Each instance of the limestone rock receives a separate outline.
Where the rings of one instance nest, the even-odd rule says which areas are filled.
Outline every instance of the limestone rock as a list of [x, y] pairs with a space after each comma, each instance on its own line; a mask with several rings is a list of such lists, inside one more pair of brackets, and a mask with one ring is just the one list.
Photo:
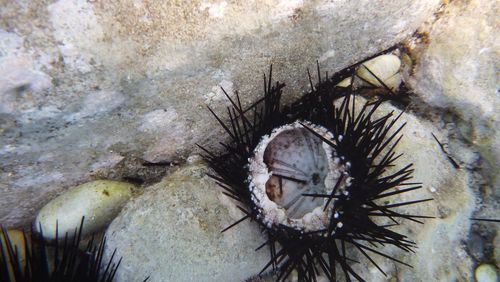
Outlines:
[[391, 54], [386, 54], [374, 58], [364, 63], [357, 69], [356, 74], [365, 81], [366, 81], [368, 85], [378, 87], [382, 87], [381, 81], [388, 87], [391, 89], [397, 89], [401, 82], [401, 76], [399, 72], [400, 71], [401, 63], [400, 59], [396, 56]]
[[[500, 106], [500, 97], [498, 93], [498, 42], [496, 34], [496, 14], [498, 3], [478, 1], [466, 2], [460, 1], [450, 4], [443, 17], [434, 24], [429, 32], [429, 44], [418, 55], [418, 62], [415, 69], [415, 74], [409, 81], [416, 94], [433, 107], [450, 111], [458, 116], [456, 123], [462, 134], [476, 149], [484, 160], [484, 166], [488, 171], [489, 177], [488, 181], [493, 186], [499, 187], [498, 169], [500, 162], [500, 118], [498, 110]], [[493, 189], [491, 192], [499, 199], [500, 195], [500, 189]]]
[[[422, 101], [431, 107], [426, 112], [435, 112], [435, 124], [448, 129], [449, 138], [446, 147], [453, 157], [459, 160], [463, 171], [467, 171], [469, 184], [479, 203], [471, 217], [498, 219], [500, 212], [500, 178], [497, 171], [500, 166], [500, 119], [499, 111], [500, 105], [500, 97], [498, 93], [498, 52], [497, 19], [498, 2], [472, 1], [453, 1], [444, 11], [442, 15], [427, 31], [426, 44], [416, 45], [415, 56], [417, 58], [413, 76], [409, 77], [410, 86]], [[475, 225], [481, 226], [494, 234], [500, 232], [500, 225], [475, 221]], [[452, 273], [472, 273], [472, 265]], [[498, 243], [485, 241], [487, 247], [490, 243], [494, 247], [486, 252], [494, 252]], [[456, 223], [463, 224], [467, 221], [465, 214], [463, 219], [456, 218]], [[467, 143], [468, 150], [457, 144], [461, 142]], [[461, 250], [457, 257], [468, 257]], [[474, 241], [474, 236], [466, 239]], [[496, 264], [500, 263], [496, 256]], [[473, 280], [470, 275], [467, 280]]]

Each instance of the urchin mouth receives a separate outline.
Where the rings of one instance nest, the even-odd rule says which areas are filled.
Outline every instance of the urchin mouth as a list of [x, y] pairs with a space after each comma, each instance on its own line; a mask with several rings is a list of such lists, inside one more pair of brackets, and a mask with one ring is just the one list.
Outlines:
[[316, 133], [333, 141], [333, 136], [326, 128], [307, 122], [295, 122], [277, 128], [269, 135], [264, 136], [255, 149], [253, 157], [249, 161], [249, 178], [252, 200], [259, 210], [259, 214], [265, 224], [270, 227], [284, 225], [303, 231], [315, 231], [326, 229], [335, 204], [335, 197], [327, 198], [319, 195], [331, 195], [345, 193], [349, 177], [347, 167], [341, 160], [332, 146], [322, 141]]

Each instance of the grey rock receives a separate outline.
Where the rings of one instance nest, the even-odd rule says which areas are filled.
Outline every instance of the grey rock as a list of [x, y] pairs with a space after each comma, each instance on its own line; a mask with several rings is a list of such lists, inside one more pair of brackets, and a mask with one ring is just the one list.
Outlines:
[[475, 232], [471, 232], [470, 237], [468, 241], [468, 248], [470, 253], [474, 258], [477, 261], [482, 261], [484, 257], [484, 240], [480, 235]]
[[471, 2], [458, 1], [447, 6], [446, 13], [432, 27], [429, 31], [429, 44], [417, 55], [419, 59], [415, 69], [415, 74], [409, 81], [416, 94], [431, 106], [453, 112], [459, 117], [456, 122], [463, 138], [470, 142], [481, 156], [489, 177], [488, 181], [492, 187], [488, 192], [500, 198], [500, 190], [493, 187], [499, 187], [498, 169], [500, 162], [500, 118], [498, 110], [500, 106], [500, 97], [498, 93], [498, 40], [496, 34], [496, 13], [499, 4], [495, 2], [469, 1]]
[[[461, 173], [466, 173], [471, 193], [470, 197], [475, 197], [477, 202], [476, 208], [456, 217], [456, 224], [470, 225], [469, 217], [490, 218], [497, 218], [500, 213], [500, 178], [497, 171], [500, 166], [500, 117], [498, 111], [500, 104], [500, 97], [498, 93], [498, 43], [495, 18], [499, 3], [478, 1], [453, 1], [443, 12], [441, 16], [427, 31], [427, 44], [420, 44], [416, 49], [417, 63], [414, 70], [414, 75], [408, 80], [416, 95], [431, 107], [436, 113], [434, 122], [438, 127], [451, 129], [439, 132], [438, 139], [447, 135], [446, 147], [453, 157], [461, 163]], [[463, 247], [457, 245], [457, 254], [450, 258], [442, 256], [439, 251], [440, 260], [451, 260], [462, 266], [446, 273], [443, 269], [451, 270], [441, 265], [436, 271], [436, 277], [448, 277], [443, 280], [473, 280], [473, 264], [463, 262], [471, 260], [463, 251]], [[470, 247], [471, 254], [478, 259], [483, 258], [485, 249], [491, 242], [480, 242], [478, 236], [474, 235], [469, 238], [461, 236]], [[500, 224], [473, 222], [483, 224], [491, 233], [500, 232]], [[448, 238], [436, 239], [436, 243], [440, 242], [444, 245], [454, 245], [449, 242], [455, 235]], [[457, 204], [450, 203], [444, 211]], [[446, 196], [454, 197], [451, 191]], [[472, 199], [463, 198], [464, 202]]]
[[184, 167], [164, 178], [162, 182], [147, 188], [144, 194], [130, 202], [108, 228], [106, 233], [107, 239], [106, 251], [108, 256], [116, 248], [117, 255], [123, 259], [117, 274], [117, 281], [141, 281], [150, 275], [150, 281], [242, 281], [259, 273], [262, 267], [267, 263], [269, 252], [264, 248], [256, 252], [255, 249], [267, 239], [260, 233], [257, 223], [247, 220], [221, 234], [222, 230], [243, 216], [234, 203], [221, 193], [219, 187], [204, 174], [207, 169], [203, 166], [197, 163]]

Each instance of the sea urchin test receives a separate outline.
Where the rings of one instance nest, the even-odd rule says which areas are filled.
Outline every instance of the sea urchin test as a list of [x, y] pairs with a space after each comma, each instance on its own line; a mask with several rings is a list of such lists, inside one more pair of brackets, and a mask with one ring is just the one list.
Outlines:
[[[298, 122], [294, 122], [275, 129], [270, 135], [264, 136], [254, 151], [254, 156], [250, 159], [249, 170], [250, 189], [252, 193], [252, 200], [260, 210], [260, 214], [264, 223], [269, 227], [284, 225], [306, 232], [322, 230], [328, 227], [329, 219], [335, 201], [313, 196], [321, 194], [331, 194], [335, 187], [337, 193], [346, 192], [345, 188], [350, 180], [348, 173], [348, 164], [344, 165], [332, 147], [325, 143]], [[321, 126], [305, 123], [317, 133], [333, 141], [333, 135]]]

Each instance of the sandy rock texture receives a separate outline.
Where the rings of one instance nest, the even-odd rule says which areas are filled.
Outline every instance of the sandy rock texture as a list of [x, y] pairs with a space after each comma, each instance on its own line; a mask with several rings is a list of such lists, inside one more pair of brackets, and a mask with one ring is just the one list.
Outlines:
[[276, 77], [288, 83], [284, 100], [291, 100], [307, 88], [306, 68], [314, 68], [316, 59], [327, 70], [332, 72], [391, 46], [412, 34], [442, 3], [438, 0], [405, 2], [393, 0], [377, 1], [308, 1], [292, 0], [226, 1], [72, 1], [19, 1], [2, 1], [0, 16], [0, 222], [10, 226], [27, 225], [40, 207], [68, 187], [89, 180], [91, 174], [101, 169], [113, 167], [127, 155], [153, 162], [169, 162], [185, 158], [194, 148], [194, 142], [209, 143], [221, 132], [206, 109], [206, 104], [222, 111], [225, 102], [219, 87], [223, 86], [229, 93], [239, 89], [244, 104], [252, 102], [262, 89], [262, 74], [273, 63]]
[[144, 194], [129, 203], [109, 227], [107, 233], [107, 255], [116, 248], [118, 257], [123, 257], [117, 276], [117, 281], [141, 281], [150, 275], [150, 281], [243, 281], [247, 278], [258, 273], [267, 262], [269, 251], [265, 249], [255, 252], [256, 248], [266, 240], [255, 223], [248, 220], [223, 233], [220, 231], [243, 216], [234, 203], [220, 192], [217, 185], [205, 175], [207, 168], [198, 163], [181, 168], [165, 178], [159, 183], [146, 189]]
[[[470, 217], [497, 218], [500, 210], [500, 130], [498, 83], [499, 42], [496, 30], [499, 4], [494, 1], [464, 0], [395, 1], [280, 0], [112, 1], [1, 1], [0, 18], [0, 223], [11, 227], [28, 226], [40, 208], [70, 187], [96, 178], [109, 169], [117, 180], [124, 177], [124, 171], [134, 167], [134, 178], [161, 179], [168, 169], [151, 163], [183, 163], [188, 156], [199, 153], [194, 144], [199, 143], [210, 147], [223, 139], [222, 130], [205, 106], [210, 106], [216, 113], [224, 113], [227, 103], [220, 86], [232, 95], [239, 90], [243, 103], [248, 105], [262, 95], [262, 75], [272, 62], [275, 78], [286, 83], [284, 101], [292, 101], [308, 89], [306, 68], [314, 69], [316, 60], [331, 73], [408, 38], [419, 28], [416, 41], [407, 45], [415, 66], [403, 78], [413, 92], [409, 110], [401, 119], [408, 122], [399, 151], [404, 153], [400, 163], [414, 162], [416, 181], [423, 182], [425, 189], [405, 195], [411, 200], [432, 197], [434, 201], [410, 207], [406, 211], [437, 216], [423, 225], [405, 223], [400, 229], [418, 242], [416, 254], [406, 254], [390, 248], [384, 250], [414, 267], [399, 266], [381, 257], [373, 257], [389, 276], [384, 276], [364, 258], [355, 270], [370, 281], [473, 281], [476, 267], [486, 264], [498, 267], [500, 252], [500, 224], [471, 221]], [[161, 281], [162, 274], [173, 281], [212, 280], [241, 281], [257, 273], [267, 261], [268, 252], [253, 252], [264, 240], [255, 224], [247, 222], [223, 234], [219, 231], [240, 217], [238, 210], [204, 174], [206, 167], [191, 158], [188, 163], [129, 203], [107, 232], [109, 239], [108, 251], [118, 247], [118, 255], [125, 257], [117, 277], [122, 281], [141, 280], [150, 275], [152, 281]], [[435, 134], [460, 168], [455, 168], [430, 134]], [[381, 110], [386, 112], [396, 109], [386, 103]], [[449, 3], [444, 9], [438, 9], [443, 2]]]
[[[500, 180], [497, 176], [497, 170], [500, 165], [500, 116], [498, 112], [500, 105], [500, 99], [498, 95], [498, 75], [500, 48], [500, 42], [496, 34], [495, 29], [497, 24], [496, 19], [499, 9], [499, 4], [495, 2], [469, 1], [457, 1], [446, 8], [444, 15], [432, 26], [428, 33], [429, 43], [419, 55], [414, 77], [411, 81], [417, 95], [430, 105], [457, 114], [456, 123], [462, 135], [479, 150], [481, 155], [484, 159], [484, 166], [490, 170], [491, 183], [495, 183], [499, 187]], [[498, 188], [493, 194], [500, 196]]]
[[[499, 7], [498, 2], [468, 1], [452, 1], [432, 26], [423, 29], [421, 34], [426, 44], [417, 44], [415, 50], [416, 64], [413, 74], [408, 80], [420, 105], [426, 105], [419, 112], [424, 119], [431, 119], [439, 132], [436, 136], [444, 139], [445, 148], [460, 166], [459, 173], [466, 173], [467, 184], [475, 198], [476, 206], [472, 213], [456, 218], [454, 224], [463, 224], [470, 225], [469, 233], [464, 242], [457, 241], [458, 237], [450, 235], [449, 240], [442, 240], [429, 241], [419, 251], [426, 250], [427, 257], [436, 252], [439, 242], [445, 242], [443, 246], [450, 244], [450, 239], [456, 243], [457, 252], [455, 259], [458, 264], [467, 265], [448, 272], [449, 280], [474, 280], [471, 268], [486, 262], [495, 262], [498, 267], [499, 261], [495, 253], [499, 246], [497, 238], [500, 233], [500, 225], [496, 223], [488, 223], [477, 221], [468, 221], [466, 217], [481, 218], [499, 218], [500, 210], [500, 179], [498, 175], [500, 164], [500, 118], [498, 111], [500, 104], [500, 97], [498, 93], [498, 67], [500, 47], [496, 30]], [[426, 262], [422, 260], [422, 265], [428, 265], [428, 269], [432, 269], [433, 260]], [[462, 205], [461, 201], [456, 201], [453, 205]], [[409, 281], [419, 277], [415, 273]], [[434, 270], [443, 274], [443, 268]], [[448, 234], [443, 228], [438, 231]]]

